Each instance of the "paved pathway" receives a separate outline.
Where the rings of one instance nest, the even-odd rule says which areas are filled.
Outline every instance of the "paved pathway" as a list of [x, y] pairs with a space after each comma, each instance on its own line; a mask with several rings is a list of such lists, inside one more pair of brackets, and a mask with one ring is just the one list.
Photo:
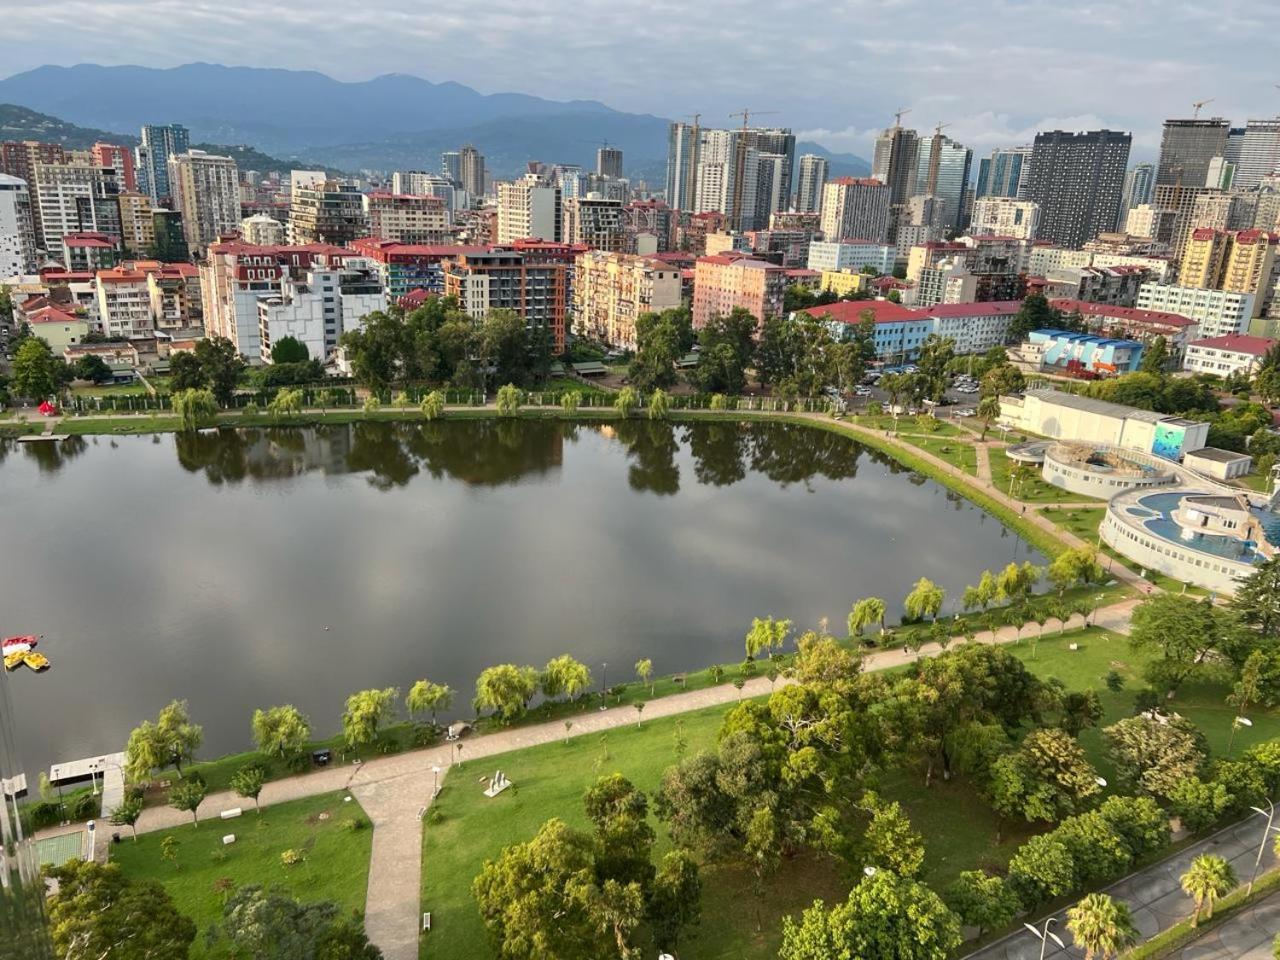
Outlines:
[[1280, 930], [1280, 891], [1250, 906], [1173, 955], [1179, 960], [1273, 960], [1272, 946]]
[[[1265, 829], [1265, 818], [1255, 814], [1248, 819], [1232, 826], [1106, 888], [1105, 892], [1129, 904], [1135, 923], [1142, 937], [1146, 940], [1192, 914], [1193, 902], [1181, 889], [1180, 878], [1195, 857], [1204, 853], [1216, 854], [1229, 859], [1241, 881], [1246, 883], [1252, 874], [1255, 860]], [[1023, 929], [967, 956], [966, 960], [1036, 960], [1040, 955], [1041, 944], [1038, 938]], [[1045, 957], [1074, 958], [1083, 956], [1083, 951], [1073, 944], [1065, 925], [1065, 909], [1053, 915], [1058, 918], [1054, 930], [1069, 944], [1065, 951], [1052, 946]], [[1188, 960], [1207, 960], [1211, 957], [1238, 958], [1247, 955], [1231, 949], [1223, 953], [1201, 953], [1201, 943], [1183, 949], [1180, 955]], [[1251, 939], [1248, 924], [1243, 922], [1237, 929], [1228, 923], [1223, 929], [1228, 932], [1220, 944], [1228, 945]], [[1266, 842], [1260, 872], [1264, 873], [1278, 865], [1274, 844]], [[1280, 916], [1280, 903], [1273, 903], [1269, 909], [1256, 912], [1259, 921], [1269, 918], [1272, 923]], [[1041, 916], [1036, 923], [1042, 925], [1045, 918]]]
[[989, 485], [992, 480], [991, 468], [989, 456], [989, 449], [986, 444], [975, 441], [973, 444], [977, 457], [976, 466], [976, 473], [979, 480]]

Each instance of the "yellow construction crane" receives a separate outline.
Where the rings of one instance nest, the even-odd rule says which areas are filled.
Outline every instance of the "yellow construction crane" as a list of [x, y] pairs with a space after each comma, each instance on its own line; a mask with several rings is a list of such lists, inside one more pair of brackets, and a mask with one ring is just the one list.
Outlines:
[[1209, 98], [1207, 99], [1193, 102], [1193, 119], [1198, 119], [1201, 109], [1208, 104], [1214, 102], [1215, 98]]

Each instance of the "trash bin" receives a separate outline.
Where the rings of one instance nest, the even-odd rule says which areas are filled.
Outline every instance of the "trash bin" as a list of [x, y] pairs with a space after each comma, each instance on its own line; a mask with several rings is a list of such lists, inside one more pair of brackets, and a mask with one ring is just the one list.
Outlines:
[[312, 751], [313, 764], [318, 767], [325, 767], [331, 762], [331, 751], [327, 749]]

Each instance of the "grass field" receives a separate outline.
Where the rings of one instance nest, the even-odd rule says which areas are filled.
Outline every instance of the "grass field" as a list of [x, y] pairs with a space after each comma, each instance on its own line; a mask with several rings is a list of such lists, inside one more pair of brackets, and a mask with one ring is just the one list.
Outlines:
[[[143, 835], [135, 842], [124, 829], [122, 842], [111, 847], [111, 856], [129, 876], [158, 880], [174, 898], [177, 909], [196, 923], [197, 937], [191, 952], [192, 960], [219, 960], [229, 955], [224, 946], [207, 947], [204, 940], [205, 931], [221, 917], [223, 895], [215, 884], [228, 879], [236, 886], [258, 884], [305, 901], [329, 900], [338, 904], [343, 915], [364, 910], [373, 830], [368, 826], [353, 832], [342, 824], [357, 817], [367, 822], [357, 800], [344, 801], [344, 793], [332, 794], [266, 807], [260, 815], [249, 808], [240, 819], [209, 822]], [[178, 842], [176, 862], [165, 861], [160, 854], [165, 836], [173, 836]], [[281, 853], [290, 849], [302, 851], [305, 861], [288, 868], [281, 863]], [[223, 846], [222, 836], [234, 832], [236, 843]]]
[[973, 445], [959, 438], [951, 438], [931, 436], [903, 435], [900, 439], [945, 461], [971, 475], [977, 475], [977, 454]]
[[[450, 960], [490, 960], [493, 956], [470, 894], [470, 884], [485, 859], [495, 857], [505, 845], [530, 839], [545, 820], [555, 815], [578, 827], [585, 825], [581, 794], [601, 773], [622, 772], [644, 791], [653, 791], [666, 767], [676, 762], [675, 719], [665, 719], [610, 733], [604, 742], [595, 736], [513, 752], [479, 770], [474, 763], [451, 773], [436, 807], [443, 819], [424, 830], [423, 910], [432, 910], [434, 928], [420, 956]], [[771, 956], [776, 950], [781, 918], [821, 896], [829, 901], [847, 893], [849, 879], [837, 864], [804, 856], [786, 865], [767, 891], [763, 913], [764, 936], [755, 935], [755, 902], [749, 878], [740, 868], [714, 864], [704, 870], [703, 922], [697, 936], [682, 947], [682, 957], [699, 960]], [[926, 841], [925, 881], [941, 889], [961, 871], [979, 865], [999, 869], [1032, 831], [1030, 824], [1000, 822], [970, 784], [962, 778], [924, 788], [922, 770], [915, 767], [885, 773], [876, 786], [887, 797], [898, 800]], [[1105, 712], [1103, 726], [1131, 714], [1134, 694], [1145, 685], [1141, 678], [1143, 659], [1132, 652], [1125, 637], [1099, 630], [1073, 631], [1060, 636], [1052, 629], [1034, 643], [1031, 635], [1010, 649], [1041, 677], [1057, 677], [1071, 689], [1099, 688]], [[1225, 688], [1190, 684], [1170, 705], [1202, 727], [1214, 752], [1225, 751], [1232, 712], [1222, 703]], [[684, 716], [682, 728], [690, 753], [713, 743], [725, 706]], [[1254, 727], [1238, 734], [1234, 750], [1280, 734], [1280, 710], [1253, 714]], [[500, 767], [518, 786], [492, 801], [482, 798], [476, 778], [491, 766]], [[1090, 729], [1080, 741], [1104, 777], [1115, 777], [1103, 756], [1100, 732]], [[1107, 691], [1102, 680], [1113, 669], [1126, 679], [1121, 692]], [[659, 852], [666, 849], [665, 831], [659, 823]]]
[[1035, 503], [1104, 502], [1096, 498], [1070, 492], [1051, 485], [1043, 480], [1038, 469], [1033, 468], [1020, 483], [1014, 481], [1011, 488], [1011, 481], [1015, 464], [1008, 458], [1003, 449], [992, 449], [989, 454], [993, 484], [1004, 493], [1024, 502]]

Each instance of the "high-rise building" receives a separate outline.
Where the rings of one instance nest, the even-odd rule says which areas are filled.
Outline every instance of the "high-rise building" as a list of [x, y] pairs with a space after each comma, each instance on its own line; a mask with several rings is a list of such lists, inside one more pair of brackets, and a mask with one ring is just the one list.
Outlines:
[[286, 226], [278, 220], [266, 214], [257, 214], [241, 221], [240, 234], [243, 241], [247, 244], [258, 246], [273, 246], [284, 245], [286, 238]]
[[812, 154], [807, 154], [800, 157], [795, 209], [799, 212], [819, 212], [821, 205], [823, 188], [827, 180], [829, 167], [827, 158]]
[[560, 189], [538, 175], [530, 173], [515, 181], [503, 181], [498, 184], [498, 243], [504, 244], [523, 239], [538, 239], [558, 242], [562, 236]]
[[197, 149], [172, 157], [169, 167], [169, 185], [174, 197], [175, 206], [182, 216], [186, 243], [193, 252], [202, 250], [221, 236], [234, 234], [241, 220], [239, 183], [236, 162], [230, 157], [212, 155]]
[[1207, 119], [1168, 119], [1164, 124], [1155, 182], [1157, 186], [1177, 186], [1193, 188], [1206, 186], [1210, 165], [1214, 158], [1226, 156], [1229, 130], [1228, 120], [1216, 117]]
[[1187, 227], [1191, 230], [1202, 228], [1231, 231], [1250, 228], [1254, 220], [1257, 201], [1255, 196], [1234, 192], [1212, 190], [1203, 192], [1195, 197]]
[[36, 266], [36, 246], [29, 189], [24, 180], [0, 173], [0, 281], [14, 276], [34, 273]]
[[324, 170], [291, 169], [289, 176], [289, 193], [291, 197], [296, 196], [299, 191], [306, 189], [314, 189], [320, 186], [330, 179]]
[[862, 240], [878, 243], [887, 242], [889, 235], [891, 189], [879, 179], [843, 177], [830, 181], [824, 186], [821, 209], [821, 228], [826, 241]]
[[155, 239], [151, 200], [149, 195], [134, 191], [124, 191], [117, 196], [120, 214], [121, 233], [120, 237], [122, 246], [127, 256], [136, 257], [148, 256]]
[[613, 346], [633, 350], [637, 347], [635, 324], [637, 317], [645, 313], [656, 313], [681, 306], [681, 272], [677, 267], [644, 257], [593, 250], [577, 255], [573, 283], [573, 327], [578, 334], [596, 337]]
[[659, 200], [631, 201], [623, 209], [624, 229], [627, 237], [626, 252], [634, 254], [649, 254], [673, 250], [675, 221], [671, 207]]
[[936, 133], [920, 140], [918, 146], [917, 178], [913, 195], [933, 195], [941, 206], [939, 214], [942, 228], [947, 232], [960, 229], [964, 206], [964, 197], [970, 174], [972, 152], [945, 135]]
[[623, 177], [623, 152], [620, 148], [610, 147], [606, 143], [597, 150], [595, 171], [597, 175], [617, 179]]
[[789, 207], [795, 158], [796, 137], [789, 128], [743, 128], [737, 132], [735, 159], [736, 166], [732, 208], [726, 211], [741, 230], [760, 229], [767, 227], [771, 213]]
[[444, 244], [450, 241], [448, 209], [445, 200], [435, 196], [419, 196], [408, 194], [374, 193], [363, 196], [364, 212], [369, 236], [409, 244]]
[[608, 200], [592, 195], [587, 197], [574, 197], [563, 200], [562, 233], [564, 242], [572, 244], [583, 244], [594, 249], [622, 253], [627, 245], [622, 203], [616, 200]]
[[872, 167], [872, 177], [888, 186], [890, 206], [896, 211], [916, 192], [920, 146], [918, 134], [914, 131], [896, 124], [881, 133], [875, 143]]
[[122, 190], [137, 191], [137, 183], [134, 153], [129, 147], [100, 142], [96, 142], [91, 148], [90, 152], [94, 160], [99, 166], [114, 168]]
[[474, 145], [465, 144], [459, 152], [459, 178], [463, 190], [473, 198], [478, 198], [484, 196], [486, 191], [486, 173], [485, 158]]
[[528, 329], [536, 336], [546, 333], [556, 354], [564, 352], [566, 311], [568, 288], [566, 264], [514, 250], [491, 250], [484, 252], [463, 254], [443, 262], [445, 294], [456, 298], [462, 310], [472, 317], [481, 319], [494, 309], [511, 309], [523, 318]]
[[1024, 198], [1030, 165], [1032, 146], [994, 149], [990, 156], [980, 159], [974, 199], [986, 197]]
[[119, 186], [114, 168], [100, 167], [87, 153], [73, 152], [61, 162], [32, 164], [35, 187], [33, 220], [38, 220], [41, 232], [36, 241], [50, 256], [57, 256], [62, 246], [62, 237], [68, 233], [103, 232], [119, 238], [121, 230], [117, 197]]
[[444, 151], [441, 156], [441, 176], [460, 187], [461, 183], [461, 153], [457, 151]]
[[736, 308], [743, 308], [759, 321], [782, 314], [785, 290], [788, 284], [786, 268], [741, 254], [726, 253], [701, 257], [696, 261], [692, 313], [694, 330], [702, 330], [715, 316], [726, 316]]
[[288, 241], [294, 245], [321, 243], [342, 246], [369, 233], [369, 224], [365, 214], [364, 198], [356, 183], [336, 180], [325, 180], [312, 185], [301, 186], [292, 193], [288, 229]]
[[1199, 227], [1191, 231], [1183, 253], [1178, 280], [1179, 286], [1253, 295], [1253, 316], [1262, 316], [1265, 310], [1273, 301], [1275, 285], [1278, 279], [1277, 248], [1280, 243], [1280, 235], [1255, 229], [1230, 231]]
[[444, 201], [448, 214], [452, 217], [454, 212], [465, 207], [468, 199], [459, 181], [455, 181], [444, 175], [420, 171], [395, 171], [392, 177], [392, 193], [436, 197]]
[[0, 933], [6, 945], [6, 953], [22, 960], [54, 960], [45, 911], [46, 885], [41, 873], [34, 840], [22, 818], [25, 808], [19, 806], [18, 797], [30, 787], [16, 749], [19, 739], [6, 672], [0, 670], [0, 852]]
[[1138, 206], [1151, 203], [1155, 179], [1155, 166], [1150, 163], [1139, 163], [1130, 168], [1126, 174], [1122, 202], [1122, 212], [1127, 212]]
[[387, 307], [387, 296], [374, 264], [368, 260], [352, 257], [335, 258], [315, 262], [298, 277], [283, 277], [275, 293], [257, 298], [257, 307], [260, 359], [270, 360], [273, 344], [286, 337], [292, 337], [305, 345], [311, 358], [326, 359], [336, 348], [343, 332], [361, 327], [364, 316]]
[[1073, 133], [1059, 130], [1037, 134], [1034, 141], [1027, 198], [1040, 206], [1039, 237], [1055, 244], [1077, 248], [1100, 233], [1114, 231], [1117, 225], [1131, 143], [1131, 134], [1107, 130]]
[[697, 213], [696, 202], [701, 134], [701, 129], [697, 123], [672, 122], [669, 126], [668, 138], [667, 171], [665, 195], [667, 204], [671, 209]]
[[1254, 189], [1261, 185], [1265, 178], [1280, 171], [1280, 118], [1268, 119], [1251, 119], [1247, 121], [1233, 159], [1236, 165], [1233, 186], [1240, 189]]
[[1187, 287], [1216, 288], [1220, 281], [1227, 254], [1230, 247], [1230, 235], [1224, 231], [1211, 228], [1193, 229], [1184, 249], [1177, 281], [1179, 285]]
[[187, 243], [181, 212], [164, 209], [152, 209], [152, 225], [155, 245], [153, 249], [156, 258], [164, 262], [178, 263], [190, 260], [190, 249]]
[[1002, 196], [989, 196], [975, 200], [969, 231], [974, 234], [1009, 236], [1030, 240], [1035, 239], [1040, 217], [1039, 206], [1033, 202]]
[[189, 132], [186, 127], [176, 123], [168, 125], [147, 124], [141, 128], [141, 142], [137, 156], [137, 168], [142, 180], [140, 187], [148, 194], [156, 205], [173, 197], [169, 176], [169, 157], [188, 153], [190, 146]]

